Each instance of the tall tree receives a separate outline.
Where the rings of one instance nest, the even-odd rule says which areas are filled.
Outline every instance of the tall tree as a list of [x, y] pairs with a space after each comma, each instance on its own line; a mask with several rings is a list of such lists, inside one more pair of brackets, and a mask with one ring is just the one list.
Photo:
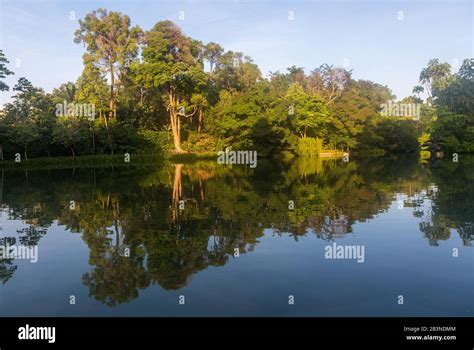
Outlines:
[[74, 101], [80, 103], [89, 103], [94, 105], [96, 110], [99, 114], [99, 118], [101, 121], [105, 110], [108, 108], [106, 102], [108, 94], [108, 89], [106, 80], [99, 68], [92, 64], [91, 60], [85, 59], [84, 68], [76, 83], [77, 88], [75, 94]]
[[53, 89], [52, 94], [53, 98], [57, 99], [60, 104], [62, 101], [66, 101], [68, 103], [73, 103], [76, 92], [76, 86], [73, 82], [68, 82], [61, 85], [57, 88]]
[[428, 63], [427, 67], [423, 68], [420, 74], [419, 78], [419, 82], [425, 86], [425, 89], [428, 94], [429, 98], [431, 99], [433, 95], [433, 88], [436, 88], [436, 83], [440, 81], [444, 78], [446, 78], [450, 75], [451, 67], [448, 63], [440, 63], [439, 59], [431, 59]]
[[216, 68], [212, 74], [212, 78], [219, 90], [228, 90], [234, 97], [237, 93], [249, 91], [251, 87], [261, 80], [261, 73], [257, 65], [253, 63], [252, 59], [240, 52], [227, 51], [219, 57]]
[[329, 114], [324, 102], [320, 96], [307, 94], [299, 84], [296, 82], [289, 87], [286, 98], [289, 104], [290, 116], [290, 120], [296, 132], [298, 132], [302, 138], [308, 137], [308, 132], [312, 132], [312, 136], [320, 136], [321, 130], [328, 121], [329, 119]]
[[84, 54], [84, 68], [76, 83], [77, 88], [75, 93], [74, 102], [79, 103], [93, 104], [95, 113], [100, 116], [97, 122], [95, 118], [89, 121], [90, 129], [92, 140], [92, 149], [94, 154], [96, 149], [96, 126], [101, 125], [105, 122], [108, 140], [111, 151], [113, 154], [113, 144], [111, 141], [111, 137], [105, 112], [107, 109], [107, 102], [108, 91], [107, 82], [103, 74], [98, 67], [93, 64], [88, 54]]
[[10, 135], [12, 142], [23, 148], [25, 159], [28, 157], [28, 146], [34, 142], [39, 140], [42, 145], [47, 147], [50, 143], [51, 126], [51, 122], [54, 118], [54, 105], [51, 100], [50, 96], [46, 95], [42, 89], [34, 87], [27, 79], [22, 77], [18, 81], [13, 90], [17, 92], [12, 102], [5, 105], [5, 118], [9, 126]]
[[87, 139], [87, 125], [85, 119], [86, 118], [74, 116], [70, 117], [60, 116], [62, 117], [58, 117], [57, 121], [53, 130], [53, 139], [56, 144], [61, 145], [69, 149], [74, 158], [77, 153], [77, 144], [86, 139]]
[[351, 80], [352, 71], [348, 71], [342, 68], [334, 68], [332, 65], [324, 64], [312, 71], [307, 80], [307, 89], [312, 93], [317, 93], [325, 99], [329, 105], [331, 104], [341, 95], [344, 88]]
[[415, 95], [416, 93], [419, 99], [420, 98], [420, 94], [424, 92], [424, 90], [423, 86], [419, 85], [418, 85], [414, 87], [412, 91]]
[[180, 28], [170, 21], [160, 21], [145, 35], [145, 45], [143, 49], [143, 63], [136, 67], [136, 75], [137, 83], [161, 95], [166, 105], [173, 136], [174, 147], [177, 153], [185, 152], [181, 147], [181, 117], [190, 118], [198, 111], [196, 107], [189, 111], [191, 97], [193, 92], [206, 84], [207, 79], [197, 53], [192, 51], [193, 41], [181, 32]]
[[[9, 62], [6, 58], [2, 50], [0, 50], [0, 79], [4, 79], [9, 75], [15, 74], [13, 72], [9, 70], [6, 66]], [[9, 86], [7, 84], [0, 80], [0, 91], [7, 91], [9, 90]]]
[[109, 74], [110, 83], [109, 106], [109, 117], [116, 115], [116, 90], [120, 83], [121, 78], [137, 55], [139, 43], [142, 32], [138, 26], [131, 27], [130, 21], [129, 17], [118, 12], [109, 12], [104, 9], [99, 9], [88, 14], [83, 20], [79, 20], [80, 27], [75, 33], [75, 37], [74, 41], [77, 43], [83, 42], [93, 64]]
[[[0, 161], [4, 160], [3, 150], [3, 146], [4, 142], [8, 139], [8, 128], [6, 123], [4, 119], [0, 117]], [[0, 79], [5, 79], [7, 75], [15, 74], [7, 68], [6, 65], [9, 61], [6, 58], [2, 50], [0, 50]], [[7, 84], [0, 80], [0, 91], [8, 91], [9, 87]]]
[[212, 42], [211, 42], [204, 46], [204, 57], [209, 63], [209, 67], [210, 73], [214, 71], [224, 50], [219, 44]]
[[203, 113], [205, 108], [209, 106], [208, 100], [206, 98], [203, 94], [193, 94], [190, 101], [192, 105], [196, 110], [197, 113], [195, 114], [197, 122], [197, 131], [198, 133], [202, 132], [203, 126]]

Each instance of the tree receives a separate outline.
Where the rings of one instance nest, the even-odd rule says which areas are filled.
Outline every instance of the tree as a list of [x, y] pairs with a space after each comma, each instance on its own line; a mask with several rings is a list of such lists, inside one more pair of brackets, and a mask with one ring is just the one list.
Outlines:
[[81, 118], [77, 117], [65, 116], [60, 116], [57, 120], [53, 133], [53, 139], [56, 144], [61, 145], [67, 148], [71, 151], [72, 156], [75, 157], [77, 150], [77, 144], [87, 138], [87, 125], [85, 120]]
[[107, 81], [100, 69], [94, 65], [89, 55], [85, 54], [84, 57], [84, 68], [76, 83], [75, 102], [87, 103], [91, 103], [95, 104], [97, 110], [104, 112], [108, 108], [104, 100], [107, 100], [108, 90]]
[[130, 27], [130, 18], [118, 12], [109, 12], [104, 9], [99, 9], [88, 14], [83, 20], [79, 20], [80, 27], [75, 33], [75, 37], [74, 41], [77, 43], [83, 42], [90, 56], [89, 57], [92, 63], [109, 74], [110, 82], [109, 109], [109, 117], [114, 116], [116, 107], [116, 90], [120, 83], [122, 76], [135, 58], [137, 54], [142, 31], [138, 26]]
[[247, 91], [261, 79], [261, 73], [257, 65], [253, 63], [252, 59], [240, 52], [228, 51], [219, 56], [216, 68], [211, 76], [212, 79], [218, 90], [227, 90], [234, 96], [238, 93]]
[[3, 145], [4, 145], [7, 140], [9, 140], [9, 136], [10, 128], [5, 118], [1, 117], [0, 118], [0, 161], [4, 161]]
[[440, 63], [438, 59], [431, 59], [428, 63], [427, 67], [422, 69], [419, 78], [419, 82], [425, 85], [425, 89], [427, 92], [430, 99], [433, 95], [433, 88], [436, 88], [443, 79], [447, 78], [450, 74], [451, 66], [447, 63]]
[[287, 68], [288, 74], [289, 79], [291, 83], [297, 83], [305, 89], [306, 89], [307, 80], [304, 72], [304, 68], [302, 67], [297, 67], [293, 65], [293, 66]]
[[457, 74], [445, 78], [444, 84], [438, 84], [434, 92], [435, 101], [436, 105], [443, 107], [444, 106], [448, 107], [454, 113], [470, 115], [474, 115], [474, 59], [465, 59]]
[[342, 68], [334, 68], [332, 65], [324, 64], [312, 71], [309, 77], [307, 77], [307, 88], [309, 92], [318, 94], [323, 97], [328, 104], [332, 104], [341, 94], [344, 88], [351, 79], [352, 71], [348, 71]]
[[[7, 139], [8, 129], [4, 119], [0, 117], [0, 161], [4, 161], [3, 146], [4, 143]], [[2, 50], [0, 50], [0, 79], [5, 79], [9, 75], [15, 74], [10, 70], [5, 66], [10, 62], [6, 58]], [[0, 91], [8, 91], [9, 87], [7, 84], [0, 80]]]
[[73, 103], [74, 101], [75, 96], [76, 92], [76, 86], [73, 82], [68, 82], [61, 85], [57, 88], [53, 89], [52, 94], [53, 98], [57, 99], [60, 104], [64, 101], [68, 103]]
[[25, 159], [28, 159], [28, 146], [37, 140], [41, 140], [41, 143], [45, 143], [49, 144], [50, 140], [48, 136], [51, 131], [51, 127], [45, 127], [54, 115], [54, 106], [50, 97], [46, 95], [42, 89], [34, 87], [27, 79], [22, 77], [18, 81], [13, 90], [18, 92], [13, 98], [13, 101], [5, 106], [5, 118], [8, 124], [9, 130], [9, 136], [13, 143], [21, 147], [24, 152]]
[[256, 150], [260, 156], [270, 155], [282, 149], [289, 144], [288, 139], [290, 132], [287, 127], [287, 115], [288, 107], [278, 99], [276, 92], [270, 82], [264, 80], [254, 85], [249, 91], [240, 93], [233, 97], [229, 91], [222, 90], [220, 94], [220, 100], [209, 112], [208, 130], [221, 140], [219, 146], [223, 148], [230, 146], [236, 150]]
[[286, 94], [286, 99], [289, 106], [290, 114], [289, 119], [295, 131], [303, 138], [308, 137], [308, 132], [315, 136], [322, 136], [322, 129], [329, 120], [329, 114], [325, 104], [320, 96], [307, 94], [297, 82], [291, 85]]
[[173, 136], [174, 147], [177, 153], [185, 152], [181, 147], [181, 117], [190, 118], [197, 112], [197, 106], [191, 113], [187, 113], [192, 93], [206, 84], [206, 76], [198, 56], [192, 52], [192, 41], [181, 32], [180, 28], [170, 21], [163, 21], [157, 23], [145, 36], [145, 45], [143, 49], [143, 63], [135, 66], [137, 83], [161, 96], [166, 104]]
[[[0, 79], [5, 79], [5, 78], [9, 75], [15, 74], [13, 72], [9, 70], [6, 66], [9, 62], [6, 58], [2, 50], [0, 50]], [[7, 91], [9, 90], [9, 86], [2, 81], [0, 80], [0, 91]]]
[[377, 120], [372, 124], [367, 125], [367, 128], [361, 136], [361, 145], [358, 149], [370, 152], [380, 150], [384, 153], [394, 154], [395, 153], [413, 153], [419, 151], [419, 145], [418, 141], [419, 133], [417, 126], [417, 122], [412, 120], [394, 119], [388, 117]]
[[[105, 116], [105, 112], [108, 108], [106, 103], [108, 94], [108, 89], [106, 79], [100, 71], [99, 68], [93, 65], [87, 53], [84, 58], [84, 67], [83, 71], [78, 79], [76, 84], [77, 88], [75, 95], [75, 103], [83, 103], [92, 104], [96, 113], [98, 112], [99, 116], [99, 125], [105, 122], [108, 140], [111, 151], [113, 154], [113, 144], [111, 140], [111, 135], [109, 129], [109, 124]], [[90, 122], [90, 128], [92, 139], [92, 150], [95, 154], [96, 146], [96, 142], [95, 131], [97, 123], [95, 119]]]
[[424, 90], [423, 86], [419, 85], [418, 85], [414, 87], [412, 91], [415, 95], [416, 93], [419, 99], [420, 98], [420, 94], [424, 92]]
[[40, 138], [40, 135], [33, 120], [31, 119], [19, 119], [12, 127], [10, 136], [14, 143], [23, 148], [25, 160], [28, 160], [28, 146], [32, 143]]
[[207, 107], [209, 106], [208, 100], [206, 98], [203, 94], [193, 94], [190, 101], [193, 107], [196, 109], [197, 113], [197, 131], [198, 133], [202, 132], [203, 124], [203, 110]]
[[336, 148], [354, 148], [358, 147], [359, 139], [363, 132], [369, 132], [374, 124], [373, 121], [380, 116], [381, 104], [387, 102], [395, 97], [389, 88], [373, 82], [364, 80], [360, 80], [356, 81], [351, 79], [345, 83], [344, 88], [337, 93], [339, 94], [329, 106], [331, 120], [327, 128], [328, 137], [330, 146]]
[[211, 42], [204, 46], [204, 57], [209, 63], [209, 67], [210, 73], [214, 71], [224, 50], [219, 44], [212, 42]]
[[432, 99], [434, 103], [430, 109], [425, 109], [425, 113], [430, 117], [427, 126], [430, 136], [428, 143], [429, 148], [434, 151], [458, 152], [474, 152], [474, 76], [473, 71], [474, 59], [466, 59], [456, 74], [449, 74], [448, 64], [444, 64], [441, 68], [438, 60], [432, 60], [431, 71]]

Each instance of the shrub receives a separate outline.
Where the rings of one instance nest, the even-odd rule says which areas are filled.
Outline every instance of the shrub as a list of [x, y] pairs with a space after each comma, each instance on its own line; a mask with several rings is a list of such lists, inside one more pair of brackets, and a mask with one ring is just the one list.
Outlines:
[[187, 139], [183, 144], [183, 149], [189, 152], [194, 153], [217, 152], [217, 145], [219, 141], [211, 135], [206, 133], [199, 133], [190, 131]]
[[299, 155], [308, 156], [319, 156], [323, 148], [323, 144], [322, 140], [318, 138], [305, 137], [300, 139], [299, 138], [297, 152]]
[[164, 131], [144, 130], [140, 130], [139, 134], [142, 139], [142, 144], [140, 148], [144, 151], [158, 151], [156, 150], [168, 152], [174, 148], [173, 144], [172, 133]]

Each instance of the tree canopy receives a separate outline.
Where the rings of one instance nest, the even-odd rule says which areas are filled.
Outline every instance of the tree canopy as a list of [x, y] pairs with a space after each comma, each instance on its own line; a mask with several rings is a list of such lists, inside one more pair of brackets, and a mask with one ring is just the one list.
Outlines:
[[[421, 146], [424, 150], [454, 152], [473, 152], [474, 59], [466, 59], [457, 73], [452, 73], [450, 64], [432, 58], [420, 72], [418, 85], [413, 88], [413, 96], [407, 96], [398, 101], [389, 87], [375, 82], [353, 78], [353, 71], [323, 63], [306, 73], [308, 67], [291, 66], [283, 73], [276, 71], [264, 77], [256, 63], [242, 52], [228, 51], [216, 42], [206, 43], [186, 35], [178, 25], [168, 20], [157, 22], [149, 31], [133, 25], [128, 15], [98, 8], [79, 20], [79, 27], [74, 34], [74, 42], [84, 44], [83, 71], [75, 82], [65, 82], [48, 94], [22, 77], [14, 89], [17, 93], [11, 103], [6, 104], [0, 120], [0, 159], [9, 158], [19, 152], [25, 155], [44, 156], [129, 152], [210, 153], [226, 148], [256, 150], [261, 157], [285, 153], [318, 155], [323, 150], [349, 151], [361, 154], [376, 154], [418, 152]], [[76, 116], [71, 121], [54, 112], [56, 105], [83, 107], [93, 106], [94, 117], [87, 119]], [[416, 105], [421, 112], [410, 115], [384, 115], [382, 106], [392, 102], [406, 106]], [[8, 60], [0, 50], [0, 90], [10, 88], [1, 80], [13, 73], [8, 68]]]

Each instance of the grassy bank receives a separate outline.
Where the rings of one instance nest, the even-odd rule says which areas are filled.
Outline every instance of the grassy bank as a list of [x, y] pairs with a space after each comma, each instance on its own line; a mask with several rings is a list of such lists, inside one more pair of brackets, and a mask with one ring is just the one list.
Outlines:
[[159, 155], [131, 154], [128, 163], [124, 155], [94, 155], [70, 157], [49, 157], [35, 158], [27, 160], [22, 160], [21, 162], [7, 161], [0, 162], [0, 169], [32, 168], [36, 169], [47, 168], [78, 168], [119, 166], [128, 167], [138, 167], [164, 161], [164, 157]]
[[[26, 161], [17, 162], [9, 160], [0, 162], [0, 169], [45, 169], [78, 168], [121, 167], [129, 167], [134, 168], [159, 164], [166, 162], [177, 163], [191, 163], [199, 161], [217, 161], [217, 156], [216, 152], [183, 153], [179, 154], [169, 152], [165, 154], [158, 152], [154, 154], [139, 153], [137, 154], [130, 154], [129, 161], [124, 154], [116, 155], [98, 155], [55, 157], [49, 157], [33, 158]], [[299, 156], [289, 153], [283, 153], [274, 157], [276, 158], [289, 159], [301, 157], [304, 158], [311, 158], [338, 159], [344, 157], [344, 151], [336, 150], [322, 150], [318, 156]], [[355, 153], [350, 155], [360, 158], [373, 158], [375, 157], [388, 156], [383, 154], [373, 153]]]
[[164, 155], [160, 153], [152, 154], [141, 153], [135, 154], [130, 154], [128, 163], [125, 154], [115, 155], [98, 155], [54, 157], [47, 157], [33, 158], [19, 162], [9, 160], [0, 162], [0, 169], [23, 169], [32, 168], [36, 169], [47, 168], [67, 168], [108, 167], [112, 166], [129, 167], [138, 167], [160, 163], [167, 161], [175, 163], [186, 163], [204, 160], [216, 160], [216, 152], [203, 152], [201, 153], [185, 153], [181, 154], [169, 153]]
[[216, 160], [217, 156], [216, 152], [204, 152], [202, 153], [193, 153], [171, 154], [166, 157], [170, 160], [170, 161], [179, 163], [180, 162], [190, 162], [202, 160]]

